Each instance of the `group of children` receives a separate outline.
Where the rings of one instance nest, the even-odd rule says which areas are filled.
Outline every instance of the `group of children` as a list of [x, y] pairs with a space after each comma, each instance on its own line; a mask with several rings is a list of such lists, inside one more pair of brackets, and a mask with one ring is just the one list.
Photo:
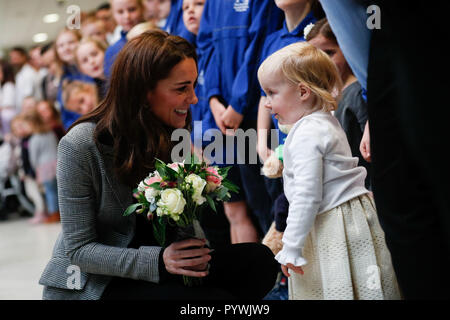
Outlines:
[[[192, 136], [193, 144], [205, 148], [216, 139], [233, 139], [236, 129], [258, 129], [258, 143], [247, 147], [257, 149], [260, 161], [256, 164], [234, 164], [229, 177], [242, 191], [224, 204], [224, 211], [229, 223], [231, 243], [257, 242], [278, 232], [278, 243], [272, 247], [284, 275], [289, 278], [289, 299], [399, 299], [400, 295], [370, 192], [370, 158], [361, 154], [360, 145], [367, 122], [367, 109], [363, 89], [353, 74], [320, 7], [317, 0], [231, 1], [199, 0], [110, 0], [111, 13], [120, 30], [117, 40], [108, 46], [101, 20], [91, 15], [82, 22], [81, 31], [65, 29], [60, 32], [54, 43], [55, 60], [61, 65], [57, 101], [65, 130], [81, 115], [90, 112], [104, 96], [111, 67], [117, 54], [129, 39], [146, 30], [160, 28], [187, 39], [197, 48], [198, 66], [197, 104], [191, 107], [192, 121], [201, 121], [203, 132], [209, 129], [219, 129], [221, 137]], [[36, 170], [37, 180], [45, 186], [48, 210], [55, 208], [50, 202], [54, 199], [56, 151], [57, 140], [30, 114], [24, 113], [12, 121], [13, 133], [22, 139], [22, 147], [28, 141], [30, 163]], [[276, 153], [267, 134], [271, 128], [278, 129], [278, 145], [284, 145], [284, 151], [277, 154], [284, 167], [282, 178], [264, 177], [261, 173], [261, 165]], [[45, 152], [45, 159], [40, 160], [36, 153]], [[52, 123], [50, 115], [49, 111], [45, 123]], [[224, 167], [231, 163], [215, 163]]]
[[[59, 140], [65, 133], [60, 120], [59, 113], [52, 102], [47, 100], [42, 100], [37, 103], [33, 97], [26, 97], [23, 102], [22, 110], [12, 118], [9, 124], [11, 130], [4, 137], [4, 142], [10, 145], [11, 153], [8, 155], [1, 155], [15, 159], [18, 163], [14, 164], [20, 169], [13, 173], [18, 175], [23, 183], [23, 190], [25, 194], [32, 203], [34, 209], [33, 218], [29, 221], [32, 223], [50, 223], [59, 221], [59, 210], [56, 179], [57, 145]], [[16, 157], [12, 154], [15, 153]]]

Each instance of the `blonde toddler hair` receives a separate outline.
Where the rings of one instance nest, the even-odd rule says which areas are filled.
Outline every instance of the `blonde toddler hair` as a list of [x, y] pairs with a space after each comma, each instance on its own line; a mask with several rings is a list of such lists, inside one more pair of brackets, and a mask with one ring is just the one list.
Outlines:
[[310, 89], [315, 98], [314, 106], [326, 112], [336, 110], [338, 105], [338, 99], [343, 86], [336, 66], [326, 53], [310, 44], [306, 42], [298, 42], [282, 48], [274, 53], [264, 60], [258, 70], [258, 78], [260, 79], [266, 75], [273, 74], [281, 74], [289, 81], [295, 84], [302, 83]]

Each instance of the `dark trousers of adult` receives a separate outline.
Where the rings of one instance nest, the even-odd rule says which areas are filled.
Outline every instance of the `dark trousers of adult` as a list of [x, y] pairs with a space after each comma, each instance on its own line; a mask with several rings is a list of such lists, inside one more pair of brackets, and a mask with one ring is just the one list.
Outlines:
[[113, 283], [108, 286], [102, 296], [101, 300], [230, 300], [261, 300], [273, 287], [277, 278], [278, 264], [269, 248], [263, 245], [255, 243], [241, 243], [217, 248], [211, 255], [209, 275], [204, 278], [204, 284], [197, 287], [188, 287], [183, 284], [182, 276], [176, 275], [171, 275], [164, 281], [158, 284], [144, 281], [121, 278], [113, 278]]
[[450, 299], [450, 276], [448, 269], [450, 258], [450, 167], [445, 159], [448, 143], [449, 108], [448, 91], [450, 87], [448, 54], [439, 44], [446, 36], [445, 28], [439, 25], [448, 11], [446, 2], [420, 3], [411, 4], [407, 1], [375, 1], [381, 9], [381, 29], [373, 29], [368, 72], [368, 96], [373, 174], [373, 190], [378, 213], [400, 286], [406, 299]]

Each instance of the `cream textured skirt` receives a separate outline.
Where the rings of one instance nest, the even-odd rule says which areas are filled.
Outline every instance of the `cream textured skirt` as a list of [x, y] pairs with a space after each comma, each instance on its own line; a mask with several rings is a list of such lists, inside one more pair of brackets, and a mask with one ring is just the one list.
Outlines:
[[304, 275], [297, 274], [291, 270], [288, 287], [290, 300], [383, 300], [402, 299], [392, 265], [390, 253], [386, 247], [384, 234], [379, 224], [373, 199], [369, 194], [364, 194], [348, 201], [339, 206], [317, 216], [312, 230], [308, 236], [303, 251], [303, 255], [309, 263], [303, 267]]

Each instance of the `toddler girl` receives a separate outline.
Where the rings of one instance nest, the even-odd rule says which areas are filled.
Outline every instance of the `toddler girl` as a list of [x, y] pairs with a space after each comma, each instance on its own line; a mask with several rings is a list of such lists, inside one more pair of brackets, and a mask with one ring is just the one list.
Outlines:
[[20, 140], [20, 151], [21, 169], [19, 172], [21, 179], [23, 182], [26, 195], [33, 203], [34, 211], [33, 218], [29, 220], [32, 224], [44, 222], [46, 218], [45, 203], [44, 199], [41, 193], [39, 185], [36, 181], [36, 174], [30, 162], [29, 149], [29, 141], [32, 135], [32, 130], [28, 123], [24, 121], [24, 114], [20, 113], [11, 120], [11, 131], [14, 136]]
[[293, 124], [285, 141], [283, 152], [283, 174], [285, 195], [289, 202], [287, 225], [283, 237], [283, 248], [276, 256], [276, 260], [281, 264], [283, 273], [289, 277], [289, 299], [400, 299], [399, 292], [389, 253], [385, 243], [384, 235], [378, 221], [374, 202], [364, 185], [367, 170], [357, 165], [358, 159], [352, 155], [345, 133], [337, 120], [330, 112], [337, 108], [336, 93], [340, 92], [342, 85], [337, 68], [326, 53], [307, 43], [296, 43], [285, 47], [271, 55], [263, 62], [258, 71], [258, 77], [266, 96], [266, 106], [282, 126]]
[[36, 181], [45, 188], [45, 199], [48, 215], [44, 222], [59, 222], [59, 213], [56, 178], [56, 159], [58, 139], [52, 130], [44, 123], [37, 112], [30, 112], [23, 115], [22, 121], [32, 134], [28, 144], [30, 162], [36, 174]]

